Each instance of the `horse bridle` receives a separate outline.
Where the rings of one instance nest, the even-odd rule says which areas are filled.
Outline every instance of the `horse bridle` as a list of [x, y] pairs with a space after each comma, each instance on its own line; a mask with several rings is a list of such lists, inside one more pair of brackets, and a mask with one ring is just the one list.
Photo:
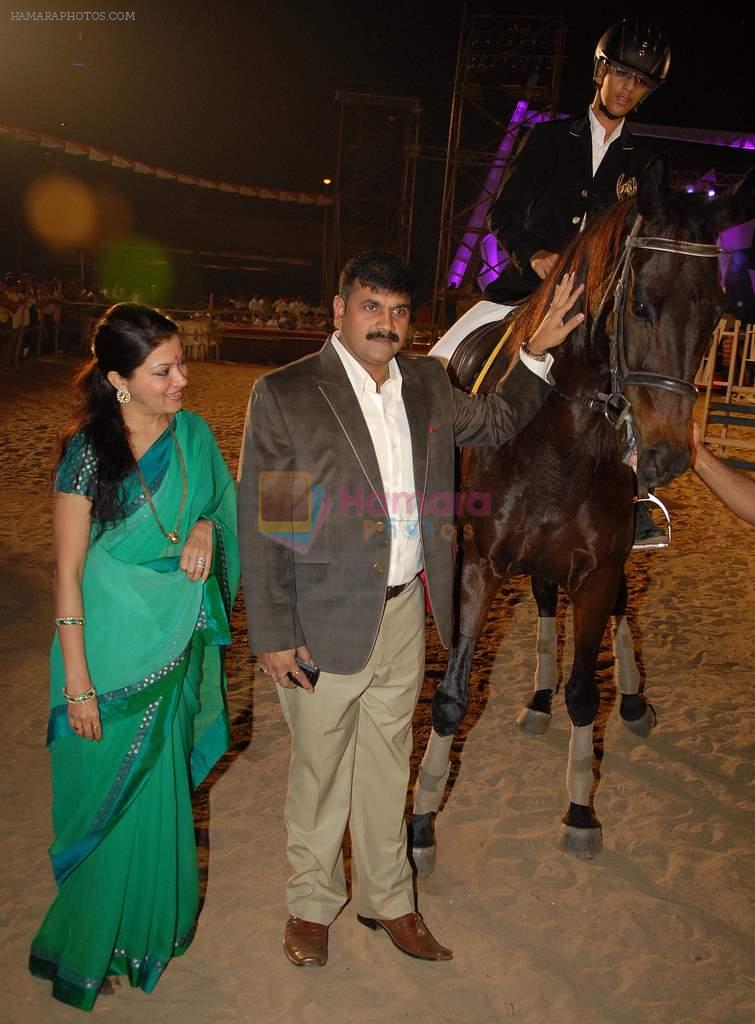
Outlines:
[[[611, 389], [609, 394], [600, 393], [594, 398], [584, 397], [580, 400], [587, 407], [603, 413], [617, 431], [624, 425], [627, 432], [626, 445], [632, 448], [636, 439], [631, 418], [631, 404], [624, 394], [624, 389], [632, 384], [666, 390], [694, 401], [698, 394], [694, 384], [680, 378], [648, 371], [628, 369], [624, 338], [624, 315], [632, 253], [638, 249], [660, 251], [705, 258], [717, 258], [723, 251], [719, 245], [684, 241], [652, 236], [639, 237], [643, 217], [638, 213], [627, 237], [623, 254], [608, 282], [592, 324], [591, 337], [592, 342], [603, 312], [613, 289], [613, 325], [609, 335], [609, 364]], [[573, 401], [573, 396], [561, 395]]]

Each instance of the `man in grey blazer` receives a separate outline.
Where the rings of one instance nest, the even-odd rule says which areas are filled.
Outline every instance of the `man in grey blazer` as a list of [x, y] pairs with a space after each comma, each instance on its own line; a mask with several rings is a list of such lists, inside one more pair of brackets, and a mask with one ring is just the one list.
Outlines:
[[[239, 529], [250, 644], [259, 654], [261, 668], [274, 679], [292, 738], [289, 783], [285, 811], [292, 876], [288, 884], [284, 951], [294, 965], [325, 965], [329, 927], [347, 900], [341, 848], [346, 824], [350, 825], [359, 922], [373, 929], [383, 929], [402, 952], [425, 960], [448, 960], [453, 954], [434, 939], [415, 908], [403, 817], [411, 751], [411, 719], [423, 678], [426, 599], [446, 647], [451, 639], [456, 516], [461, 502], [487, 515], [486, 496], [454, 494], [455, 445], [503, 445], [532, 418], [550, 392], [548, 349], [560, 343], [583, 316], [564, 319], [580, 292], [567, 277], [556, 289], [550, 311], [495, 395], [473, 398], [453, 388], [438, 360], [398, 356], [407, 338], [414, 287], [412, 274], [398, 256], [375, 250], [355, 257], [343, 270], [334, 302], [335, 332], [320, 352], [260, 378], [253, 388], [245, 425], [239, 479]], [[321, 673], [314, 689], [300, 662], [315, 662]]]

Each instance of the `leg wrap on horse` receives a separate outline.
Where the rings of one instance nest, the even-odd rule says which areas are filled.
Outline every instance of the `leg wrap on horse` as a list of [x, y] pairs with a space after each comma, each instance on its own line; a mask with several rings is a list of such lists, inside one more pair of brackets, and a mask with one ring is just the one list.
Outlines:
[[556, 619], [548, 617], [538, 617], [537, 658], [534, 686], [535, 691], [546, 690], [556, 691], [558, 683], [557, 662], [557, 638]]
[[614, 617], [614, 638], [615, 676], [617, 685], [621, 693], [631, 695], [639, 693], [640, 675], [636, 662], [633, 641], [626, 618], [624, 615]]
[[443, 737], [439, 735], [433, 729], [420, 767], [414, 790], [414, 814], [424, 814], [438, 812], [450, 771], [450, 751], [453, 740], [453, 734]]
[[621, 693], [620, 713], [623, 724], [630, 731], [644, 738], [648, 736], [656, 724], [656, 715], [652, 706], [640, 691], [640, 673], [637, 666], [631, 634], [625, 617], [616, 615], [614, 619], [615, 676], [617, 685]]
[[567, 771], [567, 787], [570, 803], [588, 806], [593, 782], [593, 725], [578, 727], [572, 725], [571, 730]]

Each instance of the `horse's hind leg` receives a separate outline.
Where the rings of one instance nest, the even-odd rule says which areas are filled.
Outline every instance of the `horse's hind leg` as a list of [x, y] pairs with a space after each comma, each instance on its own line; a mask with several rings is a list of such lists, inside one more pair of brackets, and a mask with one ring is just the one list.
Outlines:
[[531, 586], [538, 610], [537, 660], [534, 683], [534, 691], [529, 702], [519, 713], [515, 723], [525, 732], [531, 735], [543, 735], [547, 730], [551, 721], [552, 698], [558, 687], [556, 613], [558, 601], [558, 587], [542, 577], [532, 576]]
[[616, 684], [621, 694], [620, 713], [623, 724], [630, 731], [642, 737], [647, 737], [656, 723], [656, 715], [653, 707], [639, 691], [640, 683], [640, 674], [637, 666], [633, 641], [626, 617], [627, 593], [626, 577], [622, 570], [616, 604], [612, 612], [613, 626], [613, 638]]
[[461, 600], [458, 641], [451, 650], [444, 678], [433, 698], [433, 726], [428, 744], [420, 766], [414, 792], [414, 805], [411, 823], [412, 851], [413, 860], [419, 874], [431, 874], [435, 864], [434, 818], [440, 806], [450, 771], [450, 751], [455, 732], [462, 721], [468, 705], [471, 668], [476, 643], [501, 580], [494, 575], [487, 558], [463, 565], [461, 584]]
[[561, 848], [587, 859], [594, 857], [602, 848], [601, 827], [591, 803], [593, 751], [593, 726], [599, 705], [599, 692], [595, 674], [597, 657], [605, 628], [618, 591], [620, 567], [605, 566], [589, 573], [577, 590], [570, 594], [574, 610], [574, 661], [570, 677], [565, 688], [565, 697], [571, 725], [567, 779], [569, 807], [562, 821]]

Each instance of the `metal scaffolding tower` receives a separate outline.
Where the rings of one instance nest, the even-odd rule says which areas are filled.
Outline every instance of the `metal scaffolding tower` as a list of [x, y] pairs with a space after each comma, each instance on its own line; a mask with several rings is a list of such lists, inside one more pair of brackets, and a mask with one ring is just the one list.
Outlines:
[[340, 105], [337, 163], [332, 227], [324, 248], [328, 249], [324, 279], [325, 297], [329, 299], [334, 294], [339, 270], [351, 256], [363, 249], [380, 247], [395, 251], [409, 262], [410, 252], [421, 105], [418, 99], [338, 91], [335, 96]]
[[436, 324], [446, 323], [446, 303], [462, 288], [476, 288], [498, 274], [500, 253], [486, 227], [487, 215], [515, 149], [519, 128], [555, 115], [567, 27], [562, 16], [502, 15], [471, 14], [465, 7], [461, 26], [447, 146], [432, 318]]

